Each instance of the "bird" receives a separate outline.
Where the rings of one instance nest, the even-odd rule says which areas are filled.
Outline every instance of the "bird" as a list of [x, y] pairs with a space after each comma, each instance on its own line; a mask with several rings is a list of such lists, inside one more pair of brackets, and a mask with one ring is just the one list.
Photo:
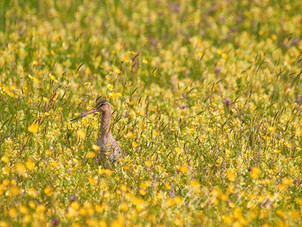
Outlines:
[[122, 158], [124, 158], [126, 154], [122, 152], [122, 150], [119, 144], [114, 138], [111, 132], [110, 122], [111, 118], [111, 105], [109, 101], [104, 99], [99, 100], [94, 108], [87, 112], [83, 112], [77, 117], [71, 120], [72, 121], [82, 118], [88, 115], [96, 112], [100, 112], [101, 114], [101, 124], [99, 130], [98, 139], [96, 145], [100, 146], [100, 151], [101, 151], [99, 155], [101, 163], [105, 168], [112, 169], [116, 162], [117, 162]]

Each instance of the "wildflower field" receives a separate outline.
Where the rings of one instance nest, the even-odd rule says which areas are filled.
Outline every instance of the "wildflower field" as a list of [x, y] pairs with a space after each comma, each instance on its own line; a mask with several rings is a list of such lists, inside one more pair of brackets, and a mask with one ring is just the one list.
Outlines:
[[[64, 0], [0, 0], [0, 226], [227, 226], [302, 226], [302, 119], [301, 114], [302, 92], [302, 5], [300, 0], [181, 0], [131, 0]], [[95, 114], [74, 122], [69, 122], [82, 112], [93, 108], [98, 97], [109, 100], [112, 106], [112, 133], [122, 148], [128, 155], [111, 169], [106, 169], [94, 161], [100, 151], [96, 145], [101, 115]]]

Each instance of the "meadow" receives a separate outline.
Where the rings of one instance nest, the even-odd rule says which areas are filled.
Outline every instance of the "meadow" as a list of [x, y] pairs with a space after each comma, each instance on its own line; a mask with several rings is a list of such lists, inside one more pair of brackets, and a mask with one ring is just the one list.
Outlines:
[[[301, 114], [302, 92], [302, 5], [300, 0], [227, 0], [223, 1], [213, 0], [123, 0], [64, 0], [0, 0], [0, 226], [168, 226], [302, 226], [302, 220], [302, 150], [302, 119]], [[113, 111], [112, 118], [113, 134], [128, 156], [120, 160], [113, 169], [106, 169], [94, 161], [100, 149], [96, 144], [101, 115], [95, 114], [74, 122], [69, 122], [83, 111], [91, 110], [99, 97], [110, 100]]]

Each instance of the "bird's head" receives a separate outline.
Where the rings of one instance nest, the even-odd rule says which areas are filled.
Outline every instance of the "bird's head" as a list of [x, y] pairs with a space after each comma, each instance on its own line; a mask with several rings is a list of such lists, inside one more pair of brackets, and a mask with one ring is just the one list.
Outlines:
[[77, 117], [71, 120], [72, 121], [76, 120], [80, 118], [82, 118], [86, 116], [95, 112], [107, 113], [111, 113], [111, 106], [109, 101], [107, 100], [101, 100], [99, 101], [98, 101], [95, 107], [91, 110], [87, 112], [83, 112]]

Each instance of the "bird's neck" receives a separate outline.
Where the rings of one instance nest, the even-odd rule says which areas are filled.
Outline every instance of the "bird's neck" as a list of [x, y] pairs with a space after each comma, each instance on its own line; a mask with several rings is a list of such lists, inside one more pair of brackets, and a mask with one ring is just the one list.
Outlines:
[[111, 131], [110, 127], [111, 113], [109, 112], [103, 112], [101, 118], [101, 123], [100, 130], [99, 132], [100, 136], [105, 137], [110, 135]]

